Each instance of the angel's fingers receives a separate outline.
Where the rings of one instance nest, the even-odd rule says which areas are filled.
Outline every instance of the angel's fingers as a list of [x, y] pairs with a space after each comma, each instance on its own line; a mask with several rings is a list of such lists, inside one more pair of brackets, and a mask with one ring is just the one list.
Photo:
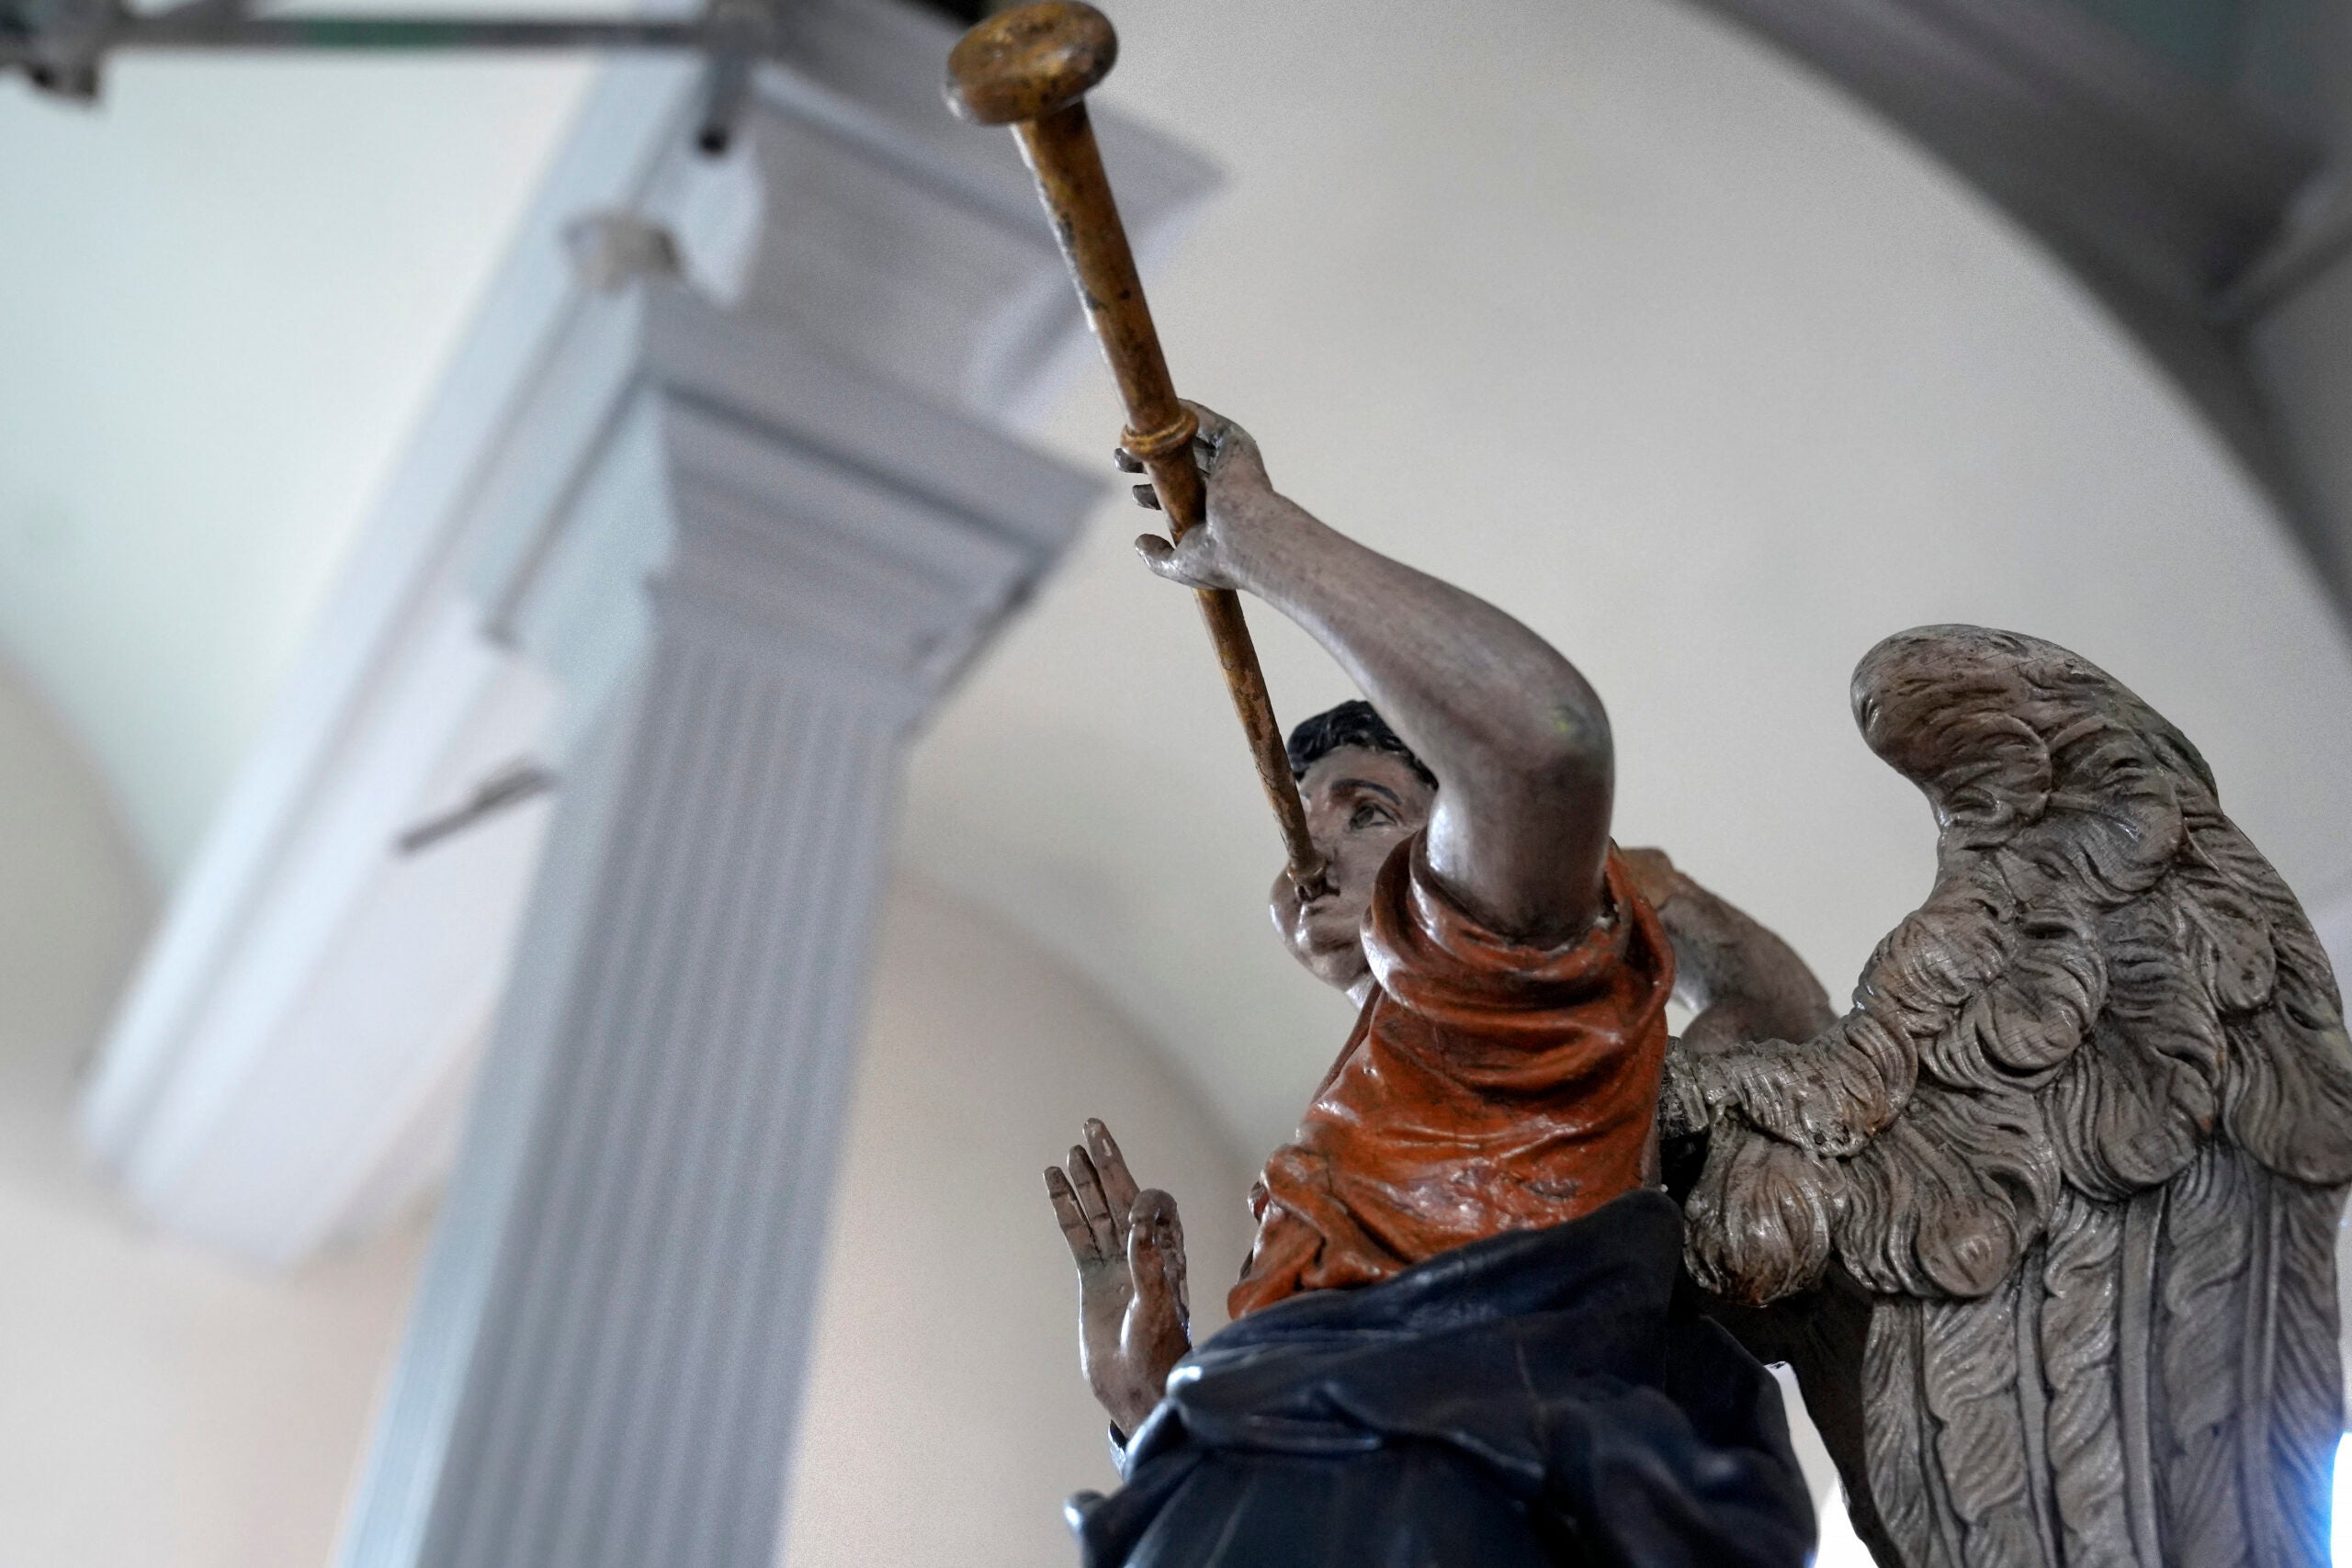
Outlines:
[[1180, 1296], [1182, 1285], [1182, 1240], [1175, 1201], [1168, 1192], [1154, 1189], [1138, 1192], [1129, 1213], [1131, 1256], [1136, 1236], [1141, 1236], [1172, 1297]]
[[1084, 1146], [1072, 1145], [1064, 1168], [1099, 1250], [1104, 1258], [1114, 1257], [1121, 1245], [1119, 1228], [1113, 1220], [1102, 1190], [1099, 1174]]
[[1189, 402], [1185, 405], [1193, 412], [1198, 422], [1197, 442], [1206, 448], [1197, 456], [1204, 473], [1211, 473], [1230, 463], [1239, 463], [1249, 469], [1262, 473], [1262, 459], [1254, 439], [1245, 428], [1204, 405]]
[[1171, 1198], [1166, 1205], [1159, 1236], [1159, 1247], [1165, 1257], [1168, 1273], [1172, 1284], [1172, 1291], [1180, 1314], [1188, 1324], [1190, 1315], [1187, 1260], [1181, 1221]]
[[1049, 1166], [1045, 1172], [1046, 1189], [1058, 1223], [1075, 1261], [1082, 1267], [1102, 1261], [1102, 1257], [1076, 1193], [1063, 1171]]
[[1239, 429], [1231, 420], [1205, 405], [1190, 400], [1182, 400], [1184, 407], [1193, 413], [1196, 421], [1196, 440], [1205, 444], [1213, 451], [1223, 445], [1227, 438]]
[[1085, 1125], [1086, 1143], [1102, 1180], [1105, 1198], [1115, 1216], [1125, 1218], [1136, 1203], [1138, 1190], [1120, 1147], [1105, 1124], [1098, 1119], [1090, 1119]]
[[1135, 547], [1151, 570], [1162, 579], [1189, 587], [1202, 586], [1183, 566], [1175, 546], [1158, 536], [1147, 534], [1136, 537]]
[[1159, 1227], [1142, 1215], [1141, 1210], [1129, 1233], [1126, 1253], [1137, 1303], [1150, 1310], [1163, 1310], [1172, 1314], [1178, 1310], [1179, 1284], [1172, 1275], [1170, 1256]]
[[1166, 581], [1198, 591], [1216, 590], [1233, 587], [1216, 558], [1215, 548], [1205, 539], [1208, 529], [1195, 529], [1181, 544], [1172, 546], [1152, 535], [1138, 537], [1135, 546], [1151, 570]]

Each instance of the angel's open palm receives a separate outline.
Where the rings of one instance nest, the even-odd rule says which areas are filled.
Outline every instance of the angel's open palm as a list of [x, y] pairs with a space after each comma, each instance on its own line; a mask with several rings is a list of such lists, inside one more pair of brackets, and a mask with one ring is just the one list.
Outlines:
[[1174, 1199], [1159, 1190], [1138, 1190], [1114, 1140], [1101, 1121], [1089, 1121], [1083, 1145], [1072, 1146], [1064, 1167], [1045, 1171], [1048, 1193], [1080, 1274], [1082, 1368], [1098, 1400], [1122, 1432], [1132, 1434], [1159, 1402], [1169, 1371], [1191, 1348], [1182, 1228]]

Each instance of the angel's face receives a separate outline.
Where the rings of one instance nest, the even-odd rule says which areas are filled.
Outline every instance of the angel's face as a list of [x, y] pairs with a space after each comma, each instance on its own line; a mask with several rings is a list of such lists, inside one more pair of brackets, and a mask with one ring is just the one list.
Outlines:
[[1299, 782], [1311, 838], [1328, 866], [1320, 883], [1303, 896], [1286, 870], [1275, 878], [1270, 909], [1276, 928], [1298, 961], [1325, 983], [1354, 995], [1370, 980], [1361, 931], [1378, 873], [1395, 847], [1427, 823], [1436, 794], [1403, 759], [1390, 752], [1351, 746], [1339, 748], [1317, 760]]

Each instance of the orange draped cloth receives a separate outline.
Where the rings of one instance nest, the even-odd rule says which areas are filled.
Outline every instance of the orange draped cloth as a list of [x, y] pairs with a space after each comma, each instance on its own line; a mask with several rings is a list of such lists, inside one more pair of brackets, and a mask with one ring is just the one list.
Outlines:
[[1453, 902], [1430, 875], [1419, 833], [1393, 853], [1381, 873], [1365, 926], [1374, 987], [1344, 1052], [1305, 1116], [1295, 1139], [1271, 1156], [1251, 1199], [1260, 1224], [1250, 1259], [1227, 1303], [1236, 1319], [1298, 1292], [1374, 1283], [1441, 1253], [1510, 1230], [1549, 1227], [1587, 1214], [1645, 1182], [1667, 1038], [1665, 1006], [1673, 985], [1673, 954], [1659, 922], [1612, 852], [1603, 917], [1575, 944], [1550, 949], [1521, 946], [1486, 930]]

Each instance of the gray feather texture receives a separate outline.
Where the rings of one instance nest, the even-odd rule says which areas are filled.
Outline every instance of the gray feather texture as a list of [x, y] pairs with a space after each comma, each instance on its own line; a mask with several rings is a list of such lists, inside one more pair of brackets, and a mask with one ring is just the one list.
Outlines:
[[2027, 1447], [2016, 1393], [2019, 1375], [2015, 1322], [2018, 1281], [2011, 1279], [1983, 1298], [1923, 1303], [1921, 1393], [1935, 1427], [1934, 1460], [1962, 1531], [1962, 1559], [1968, 1568], [2037, 1568], [2045, 1560], [2029, 1487], [2040, 1478], [2026, 1474]]
[[1888, 637], [1856, 670], [1854, 708], [1867, 743], [1926, 793], [1939, 828], [1938, 879], [1928, 897], [1872, 953], [1846, 1017], [1810, 1041], [1724, 1043], [1669, 1057], [1669, 1100], [1703, 1111], [1707, 1162], [1686, 1204], [1691, 1271], [1710, 1292], [1757, 1305], [1813, 1287], [1837, 1268], [1873, 1295], [1863, 1382], [1869, 1486], [1904, 1567], [2325, 1568], [2327, 1486], [2342, 1414], [2333, 1242], [2352, 1167], [2352, 1057], [2335, 980], [2300, 904], [2221, 807], [2211, 773], [2188, 739], [2118, 682], [2063, 648], [2019, 635], [1954, 625]]
[[[1871, 1393], [1866, 1412], [1871, 1483], [1891, 1536], [1902, 1544], [1908, 1568], [1962, 1568], [1961, 1529], [1938, 1483], [1939, 1472], [1932, 1449], [1929, 1413], [1917, 1393], [1921, 1382], [1922, 1340], [1927, 1303], [1914, 1299], [1897, 1299], [1873, 1312], [1864, 1359], [1864, 1383]], [[1908, 1397], [1883, 1398], [1881, 1391], [1904, 1390]]]
[[2046, 1391], [2045, 1437], [2058, 1539], [2057, 1558], [2074, 1568], [2145, 1568], [2133, 1547], [2126, 1508], [2123, 1446], [2115, 1378], [2122, 1215], [2120, 1207], [2090, 1201], [2071, 1191], [2064, 1197], [2049, 1230], [2039, 1314], [2041, 1383]]

